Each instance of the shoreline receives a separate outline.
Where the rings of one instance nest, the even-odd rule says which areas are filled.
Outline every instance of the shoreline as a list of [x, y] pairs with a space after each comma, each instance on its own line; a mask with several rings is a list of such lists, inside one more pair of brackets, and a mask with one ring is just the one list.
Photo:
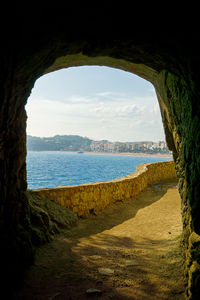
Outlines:
[[155, 154], [141, 153], [122, 152], [121, 153], [99, 152], [85, 152], [82, 154], [86, 153], [85, 154], [104, 155], [118, 155], [125, 156], [146, 157], [161, 157], [172, 158], [173, 160], [173, 156], [170, 154], [159, 153]]
[[[105, 152], [95, 152], [83, 151], [83, 153], [80, 153], [80, 155], [83, 154], [102, 155], [115, 155], [126, 156], [143, 157], [158, 157], [163, 158], [161, 157], [172, 158], [173, 160], [173, 156], [171, 154], [159, 153], [152, 154], [146, 153], [141, 153], [123, 152], [119, 153]], [[36, 152], [56, 152], [73, 153], [77, 153], [78, 155], [78, 151], [71, 151], [57, 150], [53, 150], [35, 151], [31, 150], [29, 151]]]

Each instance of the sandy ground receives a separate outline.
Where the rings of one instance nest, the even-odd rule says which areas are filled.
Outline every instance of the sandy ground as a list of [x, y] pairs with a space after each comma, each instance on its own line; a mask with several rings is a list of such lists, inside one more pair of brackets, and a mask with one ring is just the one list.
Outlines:
[[[14, 299], [56, 300], [65, 299], [77, 300], [81, 299], [109, 299], [120, 300], [137, 299], [142, 300], [171, 299], [184, 299], [184, 283], [182, 277], [182, 260], [180, 248], [180, 237], [182, 233], [180, 199], [176, 186], [176, 182], [172, 181], [157, 184], [147, 188], [131, 201], [118, 202], [108, 207], [97, 216], [91, 216], [86, 219], [80, 219], [77, 227], [56, 236], [52, 242], [42, 247], [38, 251], [35, 263], [31, 268], [27, 276], [24, 288]], [[98, 289], [100, 294], [87, 295], [86, 291], [91, 288]]]

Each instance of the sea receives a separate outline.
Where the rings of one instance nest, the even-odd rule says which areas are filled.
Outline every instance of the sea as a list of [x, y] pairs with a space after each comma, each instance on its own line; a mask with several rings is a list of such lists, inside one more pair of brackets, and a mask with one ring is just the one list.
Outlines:
[[137, 166], [142, 163], [151, 163], [161, 161], [167, 161], [172, 160], [172, 158], [164, 157], [157, 157], [118, 155], [109, 154], [109, 155], [102, 154], [82, 153], [60, 152], [50, 151], [46, 152], [28, 151], [27, 156], [27, 175], [28, 189], [35, 189], [49, 187], [67, 186], [84, 184], [86, 183], [103, 182], [119, 178], [136, 171]]

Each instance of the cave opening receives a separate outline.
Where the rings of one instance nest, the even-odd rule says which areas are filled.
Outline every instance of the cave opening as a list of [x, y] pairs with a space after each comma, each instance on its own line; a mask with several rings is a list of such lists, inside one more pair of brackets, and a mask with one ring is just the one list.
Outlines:
[[[28, 144], [27, 165], [28, 189], [68, 185], [110, 180], [121, 177], [136, 170], [136, 161], [130, 169], [131, 162], [126, 161], [123, 156], [125, 166], [121, 165], [122, 171], [116, 169], [114, 175], [114, 161], [108, 160], [104, 162], [104, 168], [99, 168], [96, 173], [92, 161], [90, 167], [93, 171], [89, 172], [88, 168], [84, 166], [86, 162], [83, 158], [83, 172], [81, 172], [82, 166], [76, 167], [76, 156], [65, 156], [68, 161], [59, 164], [58, 153], [54, 155], [57, 161], [56, 168], [53, 162], [53, 154], [48, 151], [61, 151], [65, 153], [76, 153], [80, 151], [88, 154], [92, 152], [97, 153], [132, 154], [141, 156], [144, 151], [143, 160], [138, 157], [138, 163], [168, 160], [170, 156], [166, 144], [159, 106], [153, 85], [135, 74], [118, 69], [104, 66], [83, 66], [64, 69], [46, 74], [37, 80], [28, 101], [26, 108], [28, 117], [27, 122], [27, 135]], [[84, 175], [82, 179], [77, 180], [80, 172]], [[40, 177], [41, 185], [36, 183], [37, 177]], [[47, 151], [48, 159], [41, 151]], [[162, 151], [161, 158], [155, 155]], [[41, 152], [37, 154], [30, 152], [31, 150]], [[94, 161], [94, 155], [90, 159]], [[37, 167], [37, 161], [41, 167]], [[112, 173], [108, 174], [110, 169]], [[128, 168], [126, 173], [125, 168]]]
[[[198, 50], [194, 55], [189, 45], [194, 45], [194, 36], [188, 34], [186, 38], [190, 41], [186, 42], [184, 34], [171, 37], [171, 32], [169, 35], [157, 38], [154, 32], [143, 32], [139, 39], [113, 39], [111, 35], [109, 40], [98, 40], [78, 39], [68, 40], [66, 35], [57, 35], [53, 33], [46, 36], [43, 31], [38, 30], [37, 36], [28, 35], [28, 44], [22, 33], [20, 43], [15, 43], [15, 54], [12, 43], [5, 43], [10, 50], [6, 49], [2, 62], [3, 72], [2, 80], [1, 135], [1, 229], [3, 240], [1, 247], [2, 257], [12, 257], [12, 261], [3, 263], [2, 271], [7, 282], [16, 277], [21, 266], [27, 267], [33, 259], [34, 251], [33, 231], [31, 227], [33, 212], [28, 205], [26, 178], [26, 115], [24, 106], [36, 79], [45, 74], [62, 68], [89, 64], [104, 65], [115, 67], [134, 73], [151, 82], [155, 87], [161, 111], [168, 147], [173, 153], [177, 174], [179, 178], [179, 189], [182, 200], [183, 233], [185, 260], [185, 272], [187, 279], [187, 295], [191, 298], [198, 299], [199, 283], [199, 236], [200, 230], [199, 205], [199, 186], [198, 182], [199, 174], [199, 107], [198, 103], [199, 85]], [[132, 35], [139, 36], [136, 31]]]

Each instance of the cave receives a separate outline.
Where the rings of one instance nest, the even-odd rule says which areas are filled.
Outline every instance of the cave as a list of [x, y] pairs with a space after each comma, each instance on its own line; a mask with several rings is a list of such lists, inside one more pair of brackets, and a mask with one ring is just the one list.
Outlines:
[[[200, 104], [199, 100], [200, 92], [199, 80], [200, 76], [200, 60], [198, 36], [192, 26], [191, 32], [188, 28], [173, 25], [165, 26], [161, 32], [150, 22], [147, 27], [138, 29], [137, 22], [131, 19], [129, 30], [122, 32], [120, 25], [108, 27], [105, 18], [102, 26], [102, 14], [100, 19], [93, 17], [89, 26], [84, 21], [81, 9], [78, 15], [80, 26], [71, 26], [74, 22], [74, 18], [60, 8], [47, 13], [46, 8], [31, 7], [33, 14], [29, 14], [28, 7], [26, 13], [19, 7], [14, 13], [8, 12], [11, 22], [7, 32], [3, 32], [2, 36], [1, 72], [0, 82], [1, 86], [0, 127], [0, 195], [1, 275], [3, 285], [8, 292], [15, 288], [15, 284], [34, 259], [35, 249], [38, 245], [33, 238], [31, 220], [32, 211], [29, 205], [27, 190], [26, 173], [26, 118], [25, 105], [36, 80], [44, 74], [67, 67], [89, 65], [102, 65], [121, 69], [136, 74], [152, 83], [156, 91], [160, 107], [168, 148], [172, 151], [179, 183], [179, 190], [182, 200], [183, 240], [183, 250], [185, 261], [186, 294], [189, 299], [199, 299], [200, 287], [200, 203], [199, 197], [200, 189], [199, 177], [200, 173]], [[43, 235], [41, 242], [46, 242]], [[92, 12], [88, 10], [87, 17]]]

